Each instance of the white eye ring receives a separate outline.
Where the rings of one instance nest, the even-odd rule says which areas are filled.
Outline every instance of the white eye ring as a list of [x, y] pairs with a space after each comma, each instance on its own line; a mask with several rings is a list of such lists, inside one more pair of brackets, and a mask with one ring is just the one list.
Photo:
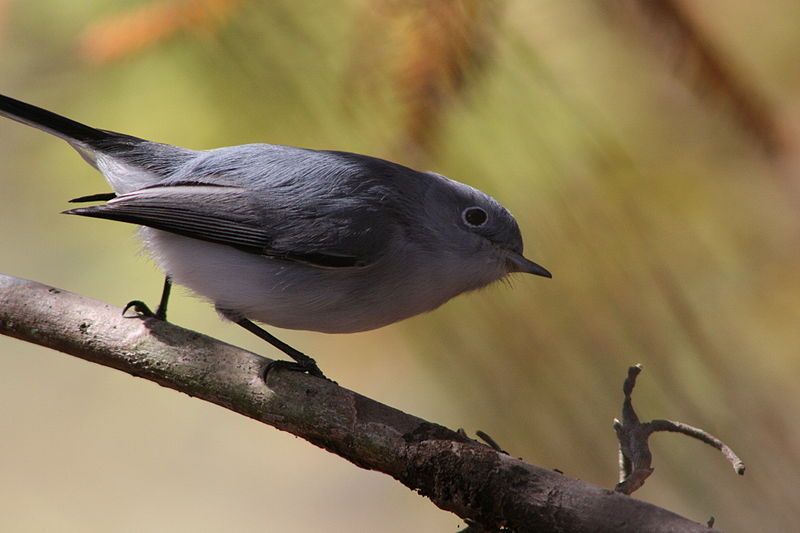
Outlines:
[[489, 217], [487, 212], [482, 207], [472, 206], [462, 210], [462, 219], [465, 224], [470, 227], [476, 228], [484, 226], [487, 222]]

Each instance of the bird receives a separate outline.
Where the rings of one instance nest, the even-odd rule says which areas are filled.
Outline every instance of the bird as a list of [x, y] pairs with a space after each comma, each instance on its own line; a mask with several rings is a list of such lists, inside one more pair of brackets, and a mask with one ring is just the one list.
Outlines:
[[65, 214], [138, 224], [143, 243], [165, 275], [161, 298], [155, 312], [141, 300], [130, 301], [123, 312], [134, 309], [139, 317], [165, 320], [173, 281], [209, 301], [223, 318], [238, 324], [289, 356], [291, 360], [275, 359], [265, 369], [285, 368], [325, 378], [315, 359], [278, 339], [256, 322], [281, 328], [333, 333], [348, 333], [375, 329], [432, 310], [460, 294], [481, 288], [519, 272], [551, 278], [550, 271], [523, 256], [523, 240], [518, 224], [509, 211], [487, 193], [434, 172], [420, 171], [380, 158], [342, 151], [320, 150], [268, 144], [249, 144], [204, 150], [189, 149], [95, 128], [8, 96], [0, 95], [0, 115], [63, 139], [105, 178], [112, 191], [73, 198], [72, 203], [98, 203], [66, 210]]

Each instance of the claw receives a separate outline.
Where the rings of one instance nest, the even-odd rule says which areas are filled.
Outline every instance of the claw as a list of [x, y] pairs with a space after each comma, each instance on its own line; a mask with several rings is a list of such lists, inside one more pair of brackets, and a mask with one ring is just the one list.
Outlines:
[[123, 316], [125, 316], [128, 310], [132, 309], [136, 312], [136, 316], [126, 316], [126, 318], [159, 318], [156, 313], [153, 313], [149, 306], [142, 301], [138, 300], [134, 300], [127, 303], [122, 312]]
[[166, 310], [160, 305], [154, 313], [149, 306], [142, 301], [138, 300], [133, 300], [124, 307], [122, 314], [125, 315], [129, 309], [133, 309], [137, 315], [133, 316], [126, 316], [126, 318], [154, 318], [162, 321], [166, 321]]

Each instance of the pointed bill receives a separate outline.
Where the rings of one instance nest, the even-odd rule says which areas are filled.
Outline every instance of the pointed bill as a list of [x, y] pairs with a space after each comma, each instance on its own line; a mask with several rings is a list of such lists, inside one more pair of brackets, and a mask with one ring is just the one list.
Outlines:
[[552, 274], [548, 270], [534, 262], [529, 260], [520, 254], [514, 253], [509, 255], [508, 260], [509, 271], [514, 272], [527, 273], [544, 277], [552, 278]]

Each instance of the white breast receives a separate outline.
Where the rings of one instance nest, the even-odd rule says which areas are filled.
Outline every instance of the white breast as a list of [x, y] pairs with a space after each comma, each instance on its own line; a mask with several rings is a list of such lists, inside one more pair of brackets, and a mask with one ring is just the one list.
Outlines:
[[218, 309], [236, 312], [248, 318], [283, 328], [308, 330], [332, 333], [345, 333], [374, 329], [435, 308], [467, 288], [452, 285], [455, 275], [435, 276], [403, 261], [389, 261], [360, 269], [325, 269], [253, 255], [228, 246], [209, 243], [149, 228], [141, 229], [146, 246], [162, 269], [178, 283], [213, 302]]
[[451, 269], [440, 267], [433, 271], [407, 260], [414, 253], [404, 253], [402, 258], [385, 258], [374, 265], [359, 269], [325, 269], [253, 255], [228, 246], [210, 243], [148, 228], [142, 228], [141, 232], [147, 247], [162, 269], [178, 283], [213, 302], [217, 309], [236, 312], [245, 317], [282, 328], [308, 330], [332, 333], [346, 333], [374, 329], [434, 309], [461, 292], [483, 286], [500, 277], [502, 273], [488, 279], [464, 279], [464, 272], [454, 263]]

